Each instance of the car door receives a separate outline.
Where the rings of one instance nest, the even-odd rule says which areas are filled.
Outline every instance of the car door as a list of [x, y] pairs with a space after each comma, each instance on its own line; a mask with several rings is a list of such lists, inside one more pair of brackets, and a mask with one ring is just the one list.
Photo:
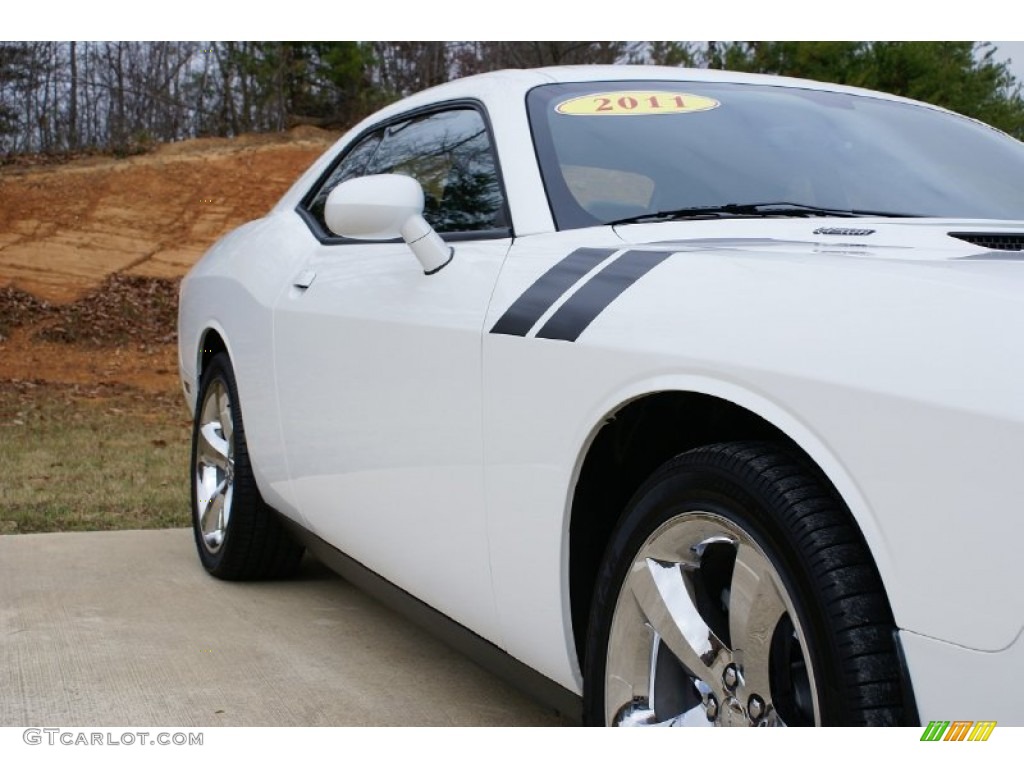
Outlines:
[[[311, 230], [309, 258], [275, 308], [275, 365], [292, 500], [317, 535], [392, 582], [495, 641], [498, 637], [489, 571], [482, 468], [481, 335], [489, 299], [511, 240], [507, 210], [484, 113], [474, 104], [455, 104], [395, 120], [359, 136], [299, 207]], [[426, 193], [424, 216], [455, 250], [453, 260], [436, 274], [426, 275], [405, 242], [359, 242], [332, 236], [323, 223], [323, 203], [332, 187], [348, 178], [378, 173], [403, 173], [417, 179]]]

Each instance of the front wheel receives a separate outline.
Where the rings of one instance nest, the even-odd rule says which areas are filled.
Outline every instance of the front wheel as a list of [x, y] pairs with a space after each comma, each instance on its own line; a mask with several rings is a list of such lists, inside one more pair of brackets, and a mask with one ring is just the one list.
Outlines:
[[822, 482], [777, 445], [766, 443], [736, 443], [702, 447], [665, 463], [635, 495], [615, 531], [598, 576], [588, 633], [584, 675], [585, 717], [588, 723], [609, 725], [740, 726], [904, 724], [903, 694], [891, 611], [867, 546], [844, 506]]
[[249, 458], [237, 387], [231, 362], [225, 353], [213, 357], [203, 372], [193, 427], [191, 495], [193, 528], [199, 558], [208, 572], [221, 579], [236, 580], [282, 577], [293, 573], [304, 550], [290, 538], [274, 511], [263, 501], [256, 484]]

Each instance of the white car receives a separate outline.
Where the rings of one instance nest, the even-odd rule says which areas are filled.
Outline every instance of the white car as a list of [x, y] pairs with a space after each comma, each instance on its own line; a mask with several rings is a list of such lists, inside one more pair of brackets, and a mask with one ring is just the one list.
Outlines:
[[195, 421], [191, 475], [195, 536], [202, 565], [225, 580], [279, 576], [292, 571], [305, 548], [572, 718], [612, 725], [914, 724], [935, 719], [1024, 723], [1014, 684], [1024, 679], [1024, 593], [1017, 584], [1024, 525], [1024, 144], [976, 121], [903, 98], [813, 82], [715, 71], [623, 66], [504, 71], [454, 81], [395, 103], [357, 125], [307, 171], [268, 215], [225, 236], [181, 284], [180, 373]]

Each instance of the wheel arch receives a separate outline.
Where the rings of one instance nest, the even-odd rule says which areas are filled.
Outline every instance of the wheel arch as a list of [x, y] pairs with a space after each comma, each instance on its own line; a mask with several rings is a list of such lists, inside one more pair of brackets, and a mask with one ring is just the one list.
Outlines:
[[681, 453], [703, 445], [744, 440], [768, 440], [783, 444], [845, 504], [866, 542], [888, 593], [889, 556], [875, 518], [849, 473], [826, 444], [795, 416], [776, 404], [741, 389], [702, 381], [695, 386], [651, 388], [622, 398], [595, 423], [581, 449], [567, 507], [565, 551], [568, 639], [582, 670], [588, 621], [597, 571], [614, 528], [633, 493], [664, 462]]
[[199, 392], [203, 375], [213, 358], [220, 352], [225, 352], [229, 358], [234, 359], [227, 341], [227, 335], [219, 324], [214, 319], [206, 319], [203, 323], [189, 324], [181, 324], [179, 328], [179, 346], [178, 353], [180, 374], [183, 384], [187, 408], [194, 415], [199, 405]]
[[221, 327], [215, 324], [208, 324], [199, 335], [199, 339], [196, 349], [196, 372], [195, 376], [197, 389], [206, 368], [215, 355], [221, 352], [226, 353], [229, 358], [233, 359], [226, 339], [226, 335]]

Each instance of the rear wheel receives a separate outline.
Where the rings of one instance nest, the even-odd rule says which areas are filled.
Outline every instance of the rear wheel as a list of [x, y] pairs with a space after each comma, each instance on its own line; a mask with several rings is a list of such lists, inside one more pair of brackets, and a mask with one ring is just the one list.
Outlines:
[[259, 493], [250, 465], [236, 383], [231, 362], [226, 354], [220, 352], [209, 362], [202, 376], [192, 438], [192, 478], [191, 489], [193, 528], [199, 557], [205, 569], [218, 578], [236, 580], [280, 577], [293, 573], [304, 550], [291, 540], [274, 511], [266, 505]]
[[585, 717], [591, 724], [624, 725], [736, 726], [904, 724], [903, 697], [892, 614], [868, 549], [845, 507], [814, 475], [776, 445], [765, 443], [735, 443], [705, 447], [677, 457], [661, 467], [633, 498], [614, 534], [598, 577], [589, 629], [585, 665]]

